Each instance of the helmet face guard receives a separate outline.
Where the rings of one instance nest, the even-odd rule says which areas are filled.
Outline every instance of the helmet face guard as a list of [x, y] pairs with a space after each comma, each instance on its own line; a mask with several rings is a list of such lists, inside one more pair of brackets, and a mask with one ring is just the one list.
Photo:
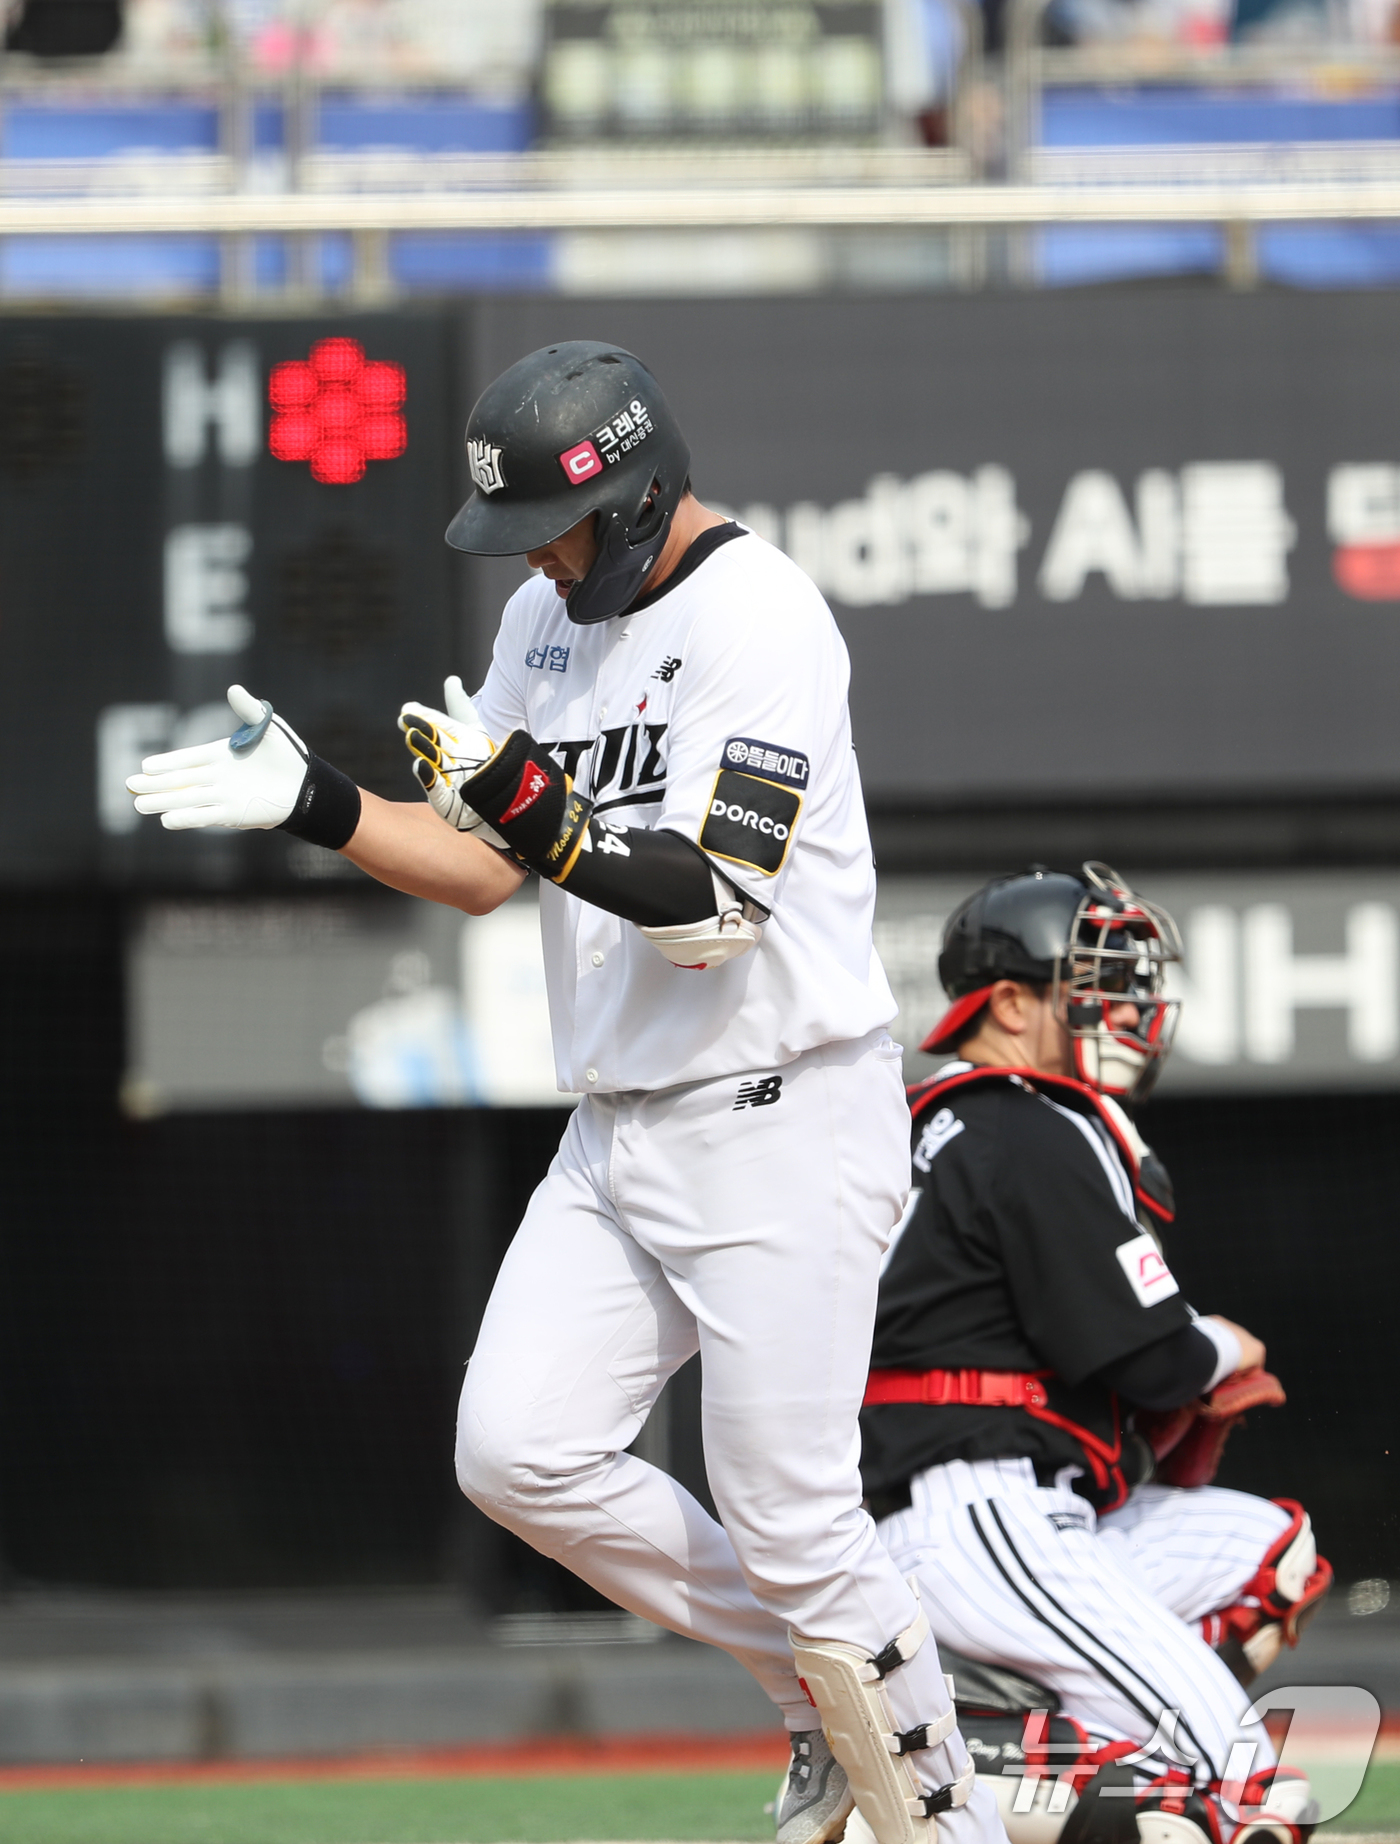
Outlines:
[[1151, 1091], [1169, 1054], [1181, 1002], [1165, 997], [1166, 967], [1181, 958], [1181, 943], [1175, 923], [1165, 911], [1135, 895], [1120, 876], [1106, 866], [1092, 862], [1084, 865], [1085, 892], [1054, 968], [1052, 1003], [1070, 1033], [1076, 1075], [1095, 1089], [1122, 1101], [1143, 1101]]
[[448, 527], [447, 543], [474, 554], [517, 555], [542, 548], [591, 516], [599, 548], [594, 562], [567, 597], [567, 613], [574, 622], [590, 625], [623, 613], [640, 592], [663, 549], [688, 477], [690, 452], [656, 381], [636, 356], [598, 341], [571, 341], [529, 354], [488, 386], [471, 413], [466, 436], [467, 461], [476, 490]]

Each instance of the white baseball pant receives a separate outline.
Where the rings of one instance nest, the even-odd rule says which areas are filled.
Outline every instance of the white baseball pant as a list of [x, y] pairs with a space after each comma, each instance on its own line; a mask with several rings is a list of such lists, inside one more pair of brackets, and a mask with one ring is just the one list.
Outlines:
[[[583, 1099], [502, 1265], [467, 1373], [458, 1423], [457, 1466], [461, 1488], [480, 1508], [623, 1606], [672, 1630], [725, 1648], [757, 1678], [794, 1731], [816, 1728], [817, 1716], [796, 1679], [786, 1631], [879, 1649], [916, 1619], [916, 1601], [860, 1505], [858, 1410], [865, 1385], [881, 1256], [908, 1192], [908, 1130], [898, 1049], [882, 1031], [858, 1042], [823, 1046], [782, 1067], [778, 1100], [740, 1106], [743, 1077]], [[708, 1475], [722, 1526], [670, 1477], [628, 1452], [665, 1380], [698, 1349], [703, 1356], [702, 1423]], [[950, 1705], [933, 1644], [928, 1644], [885, 1682], [899, 1728], [939, 1717]], [[953, 1844], [1004, 1844], [992, 1799], [981, 1790], [966, 1807], [938, 1819]], [[958, 1736], [910, 1758], [930, 1789], [956, 1778], [967, 1755]]]
[[1274, 1764], [1275, 1755], [1257, 1723], [1242, 1733], [1238, 1723], [1251, 1698], [1190, 1623], [1234, 1600], [1290, 1519], [1270, 1501], [1216, 1487], [1187, 1491], [1154, 1485], [1138, 1488], [1120, 1510], [1100, 1516], [1066, 1484], [1040, 1488], [1028, 1459], [939, 1465], [911, 1480], [911, 1506], [881, 1521], [880, 1535], [900, 1568], [916, 1575], [930, 1622], [938, 1641], [977, 1660], [1005, 1665], [1056, 1691], [1065, 1710], [1101, 1741], [1150, 1741], [1163, 1711], [1176, 1711], [1178, 1748], [1208, 1763], [1212, 1778], [1219, 1777], [1237, 1738], [1256, 1743], [1255, 1770]]

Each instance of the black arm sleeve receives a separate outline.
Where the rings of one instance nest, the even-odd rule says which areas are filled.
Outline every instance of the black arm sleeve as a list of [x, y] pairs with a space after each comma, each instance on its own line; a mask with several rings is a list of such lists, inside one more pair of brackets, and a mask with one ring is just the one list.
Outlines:
[[589, 818], [586, 842], [560, 887], [583, 900], [641, 927], [666, 927], [701, 921], [716, 914], [716, 900], [709, 860], [694, 843], [674, 831], [626, 827]]
[[1163, 1410], [1184, 1405], [1203, 1393], [1218, 1363], [1218, 1350], [1212, 1339], [1190, 1324], [1101, 1368], [1096, 1374], [1098, 1380], [1136, 1406], [1153, 1410]]

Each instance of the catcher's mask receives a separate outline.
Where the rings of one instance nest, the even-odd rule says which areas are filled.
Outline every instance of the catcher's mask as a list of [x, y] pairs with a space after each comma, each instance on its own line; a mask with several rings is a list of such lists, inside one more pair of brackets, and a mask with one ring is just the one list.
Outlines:
[[471, 413], [466, 432], [467, 460], [476, 490], [447, 527], [448, 544], [475, 554], [512, 555], [540, 549], [592, 514], [598, 546], [597, 560], [567, 596], [567, 615], [578, 624], [593, 624], [623, 613], [636, 598], [660, 556], [687, 483], [690, 451], [654, 376], [633, 354], [596, 341], [570, 341], [536, 351], [516, 363], [486, 388]]
[[1166, 967], [1182, 957], [1177, 926], [1165, 911], [1135, 894], [1120, 875], [1101, 863], [1086, 862], [1079, 874], [1054, 873], [1039, 869], [994, 880], [960, 906], [947, 925], [939, 965], [940, 978], [953, 1003], [920, 1048], [937, 1051], [954, 1047], [984, 1003], [996, 978], [1050, 985], [1053, 1011], [1065, 1021], [1071, 1039], [1075, 1074], [1091, 1087], [1123, 1101], [1141, 1101], [1150, 1093], [1171, 1047], [1180, 1001], [1165, 997]]

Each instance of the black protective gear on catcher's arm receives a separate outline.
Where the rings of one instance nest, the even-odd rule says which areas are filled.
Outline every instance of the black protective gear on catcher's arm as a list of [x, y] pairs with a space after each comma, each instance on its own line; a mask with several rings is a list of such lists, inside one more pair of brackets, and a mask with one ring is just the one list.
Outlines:
[[447, 543], [476, 554], [515, 555], [540, 548], [594, 513], [599, 555], [587, 574], [568, 594], [568, 618], [589, 625], [622, 613], [635, 600], [665, 544], [673, 516], [687, 485], [690, 451], [656, 380], [634, 354], [597, 341], [572, 341], [536, 351], [511, 367], [489, 386], [473, 408], [466, 431], [467, 462], [477, 490], [448, 526]]
[[520, 862], [588, 902], [641, 927], [667, 927], [699, 922], [715, 909], [714, 879], [708, 859], [698, 846], [673, 831], [626, 827], [594, 817], [591, 802], [574, 791], [571, 778], [526, 731], [515, 731], [478, 773], [461, 783], [460, 795], [505, 841]]
[[1210, 1338], [1192, 1325], [1181, 1327], [1156, 1342], [1131, 1352], [1096, 1372], [1098, 1380], [1133, 1406], [1153, 1410], [1174, 1409], [1199, 1397], [1208, 1385], [1218, 1360], [1217, 1348]]

